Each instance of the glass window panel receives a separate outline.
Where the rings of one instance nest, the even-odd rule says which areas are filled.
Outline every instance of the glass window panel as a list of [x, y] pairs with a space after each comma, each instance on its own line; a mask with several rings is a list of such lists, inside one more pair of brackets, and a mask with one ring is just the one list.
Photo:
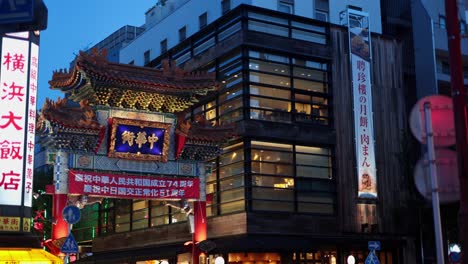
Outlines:
[[296, 154], [296, 164], [309, 165], [322, 166], [327, 167], [331, 166], [331, 162], [330, 157], [326, 156], [322, 156], [305, 154]]
[[313, 68], [323, 70], [327, 70], [327, 64], [322, 62], [307, 60], [295, 58], [293, 58], [293, 64], [300, 66], [311, 68]]
[[293, 166], [289, 165], [273, 163], [259, 162], [252, 162], [252, 173], [262, 174], [279, 175], [284, 176], [284, 175], [288, 176], [293, 175]]
[[290, 79], [289, 77], [278, 76], [267, 74], [260, 73], [256, 72], [250, 72], [249, 76], [249, 80], [252, 82], [267, 84], [285, 87], [289, 87], [291, 86]]
[[290, 90], [281, 89], [268, 87], [264, 87], [256, 85], [250, 85], [250, 94], [253, 95], [258, 95], [272, 97], [291, 100], [291, 94]]
[[236, 188], [238, 189], [227, 190], [229, 191], [220, 192], [220, 199], [221, 203], [228, 202], [241, 199], [244, 199], [244, 195], [245, 193], [244, 188]]
[[198, 45], [193, 49], [194, 55], [197, 55], [201, 53], [211, 47], [214, 46], [215, 42], [215, 38], [213, 37]]
[[312, 191], [331, 192], [331, 193], [335, 192], [335, 187], [334, 182], [333, 182], [329, 180], [317, 180], [301, 178], [297, 178], [296, 181], [296, 187], [297, 191], [305, 191], [309, 192]]
[[238, 99], [233, 100], [223, 104], [219, 106], [220, 115], [222, 115], [226, 113], [242, 107], [242, 98], [238, 98]]
[[223, 93], [219, 95], [219, 102], [220, 104], [228, 100], [230, 100], [234, 98], [239, 97], [241, 96], [243, 92], [241, 83], [236, 85], [236, 86], [229, 90], [224, 92]]
[[212, 171], [211, 169], [211, 173], [207, 173], [207, 176], [206, 181], [208, 182], [215, 181], [216, 179], [216, 173], [217, 171], [216, 166], [213, 166]]
[[327, 148], [314, 147], [310, 146], [304, 146], [296, 145], [296, 152], [307, 153], [316, 154], [327, 155], [331, 155], [331, 150]]
[[288, 25], [288, 21], [289, 20], [280, 18], [267, 15], [255, 13], [253, 12], [249, 12], [248, 15], [249, 18], [254, 18], [260, 20], [277, 23], [279, 24]]
[[253, 50], [249, 51], [249, 57], [265, 60], [270, 61], [285, 63], [289, 63], [289, 58], [286, 56], [284, 56], [273, 54], [263, 52], [255, 51], [251, 51]]
[[220, 204], [220, 214], [226, 214], [232, 212], [244, 211], [245, 209], [245, 203], [244, 199], [239, 201], [226, 203]]
[[130, 223], [127, 223], [123, 224], [116, 224], [116, 226], [115, 231], [118, 232], [123, 232], [130, 231]]
[[285, 65], [276, 63], [262, 61], [256, 60], [251, 59], [249, 62], [249, 69], [259, 71], [267, 72], [284, 75], [288, 75], [290, 74], [289, 65]]
[[255, 199], [279, 200], [284, 201], [289, 201], [293, 202], [294, 200], [294, 191], [290, 189], [285, 189], [277, 188], [273, 189], [265, 188], [252, 188], [252, 198]]
[[333, 214], [334, 212], [334, 206], [331, 204], [325, 204], [307, 203], [298, 203], [298, 211], [301, 212], [315, 213], [322, 214]]
[[157, 226], [169, 224], [169, 217], [167, 214], [166, 216], [154, 217], [151, 219], [151, 226]]
[[259, 162], [252, 162], [252, 173], [265, 174], [269, 174], [281, 176], [288, 176], [293, 175], [293, 166], [289, 165], [273, 163]]
[[294, 187], [294, 179], [292, 178], [281, 177], [269, 176], [252, 176], [252, 185], [254, 186], [267, 187], [271, 187], [279, 189], [293, 189]]
[[237, 163], [236, 163], [222, 167], [219, 169], [220, 173], [219, 175], [220, 179], [232, 176], [239, 174], [244, 173], [244, 162], [239, 162]]
[[224, 73], [220, 73], [220, 78], [222, 85], [220, 90], [229, 89], [241, 83], [242, 79], [243, 79], [242, 72], [240, 72], [241, 68], [241, 66], [238, 66], [238, 67], [234, 69], [231, 71]]
[[326, 82], [327, 80], [327, 72], [319, 70], [310, 69], [299, 67], [294, 67], [293, 71], [293, 75], [296, 77], [304, 78], [305, 79], [309, 79]]
[[281, 110], [286, 112], [290, 111], [291, 107], [291, 103], [288, 101], [279, 100], [263, 98], [251, 96], [250, 103], [250, 107], [262, 108], [266, 109], [277, 110]]
[[326, 33], [326, 28], [323, 26], [314, 25], [300, 22], [294, 21], [292, 21], [291, 24], [293, 27], [302, 28], [300, 29], [305, 29], [322, 33]]
[[266, 150], [266, 149], [275, 150], [288, 151], [292, 151], [292, 145], [288, 144], [284, 144], [268, 142], [258, 141], [253, 141], [251, 142], [252, 148], [260, 148]]
[[278, 211], [293, 212], [294, 210], [294, 203], [284, 202], [269, 201], [265, 201], [253, 200], [252, 203], [252, 209], [256, 211]]
[[332, 204], [334, 203], [334, 198], [331, 193], [312, 193], [306, 192], [308, 193], [303, 192], [299, 192], [298, 191], [297, 196], [298, 201], [305, 202], [325, 203]]
[[240, 31], [241, 27], [241, 23], [240, 21], [236, 23], [229, 27], [224, 30], [220, 31], [218, 35], [218, 41], [221, 41], [232, 35], [237, 32]]
[[248, 25], [248, 29], [254, 31], [271, 34], [279, 36], [288, 37], [289, 33], [288, 28], [286, 27], [271, 24], [262, 22], [254, 21], [249, 21]]
[[132, 217], [133, 217], [132, 220], [134, 221], [143, 219], [147, 219], [148, 217], [148, 210], [146, 209], [141, 209], [143, 210], [135, 211], [134, 210]]
[[146, 200], [140, 200], [138, 201], [134, 201], [133, 204], [133, 211], [135, 211], [143, 209], [148, 207], [148, 201]]
[[163, 202], [159, 201], [152, 201], [151, 204], [152, 204], [151, 209], [151, 214], [152, 216], [156, 216], [167, 215], [169, 212], [169, 207], [164, 204]]
[[171, 215], [171, 223], [175, 223], [187, 221], [187, 215], [176, 210], [173, 210], [173, 213]]
[[293, 155], [291, 152], [284, 152], [265, 150], [253, 149], [251, 150], [252, 160], [255, 161], [266, 162], [264, 161], [271, 162], [276, 162], [287, 163], [291, 164]]
[[292, 32], [292, 38], [306, 41], [316, 43], [322, 44], [326, 44], [326, 36], [321, 34], [311, 32], [295, 29], [293, 29]]
[[231, 152], [223, 154], [220, 157], [220, 165], [227, 165], [241, 161], [244, 159], [244, 153], [243, 149], [238, 149]]
[[225, 179], [227, 180], [220, 181], [220, 190], [223, 191], [227, 190], [244, 186], [244, 176], [242, 175], [238, 176], [236, 176], [231, 178]]
[[216, 192], [217, 184], [218, 183], [214, 182], [212, 183], [207, 183], [206, 188], [206, 190], [207, 194], [211, 194]]
[[309, 166], [296, 166], [297, 173], [297, 177], [319, 178], [324, 179], [328, 179], [332, 177], [330, 168], [311, 167]]
[[146, 228], [148, 228], [148, 220], [146, 219], [141, 219], [143, 220], [133, 221], [132, 226], [132, 230], [136, 230]]
[[316, 92], [323, 93], [327, 93], [328, 91], [327, 83], [325, 83], [313, 81], [304, 80], [295, 78], [294, 81], [294, 88], [297, 89], [303, 90]]
[[237, 121], [243, 119], [243, 114], [242, 109], [237, 109], [237, 110], [230, 112], [221, 116], [219, 120], [221, 125], [224, 124], [232, 123]]
[[235, 63], [240, 63], [241, 53], [237, 52], [221, 59], [219, 63], [220, 70], [227, 65], [235, 61], [235, 60], [239, 60], [239, 61]]

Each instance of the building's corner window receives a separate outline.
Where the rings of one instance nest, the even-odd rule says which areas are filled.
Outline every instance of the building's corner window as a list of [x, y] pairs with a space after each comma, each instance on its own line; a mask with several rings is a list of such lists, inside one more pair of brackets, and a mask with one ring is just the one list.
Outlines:
[[203, 14], [199, 16], [199, 28], [202, 29], [207, 26], [207, 12], [204, 12]]
[[181, 42], [185, 40], [186, 38], [186, 26], [185, 26], [179, 29], [179, 42]]
[[440, 15], [439, 18], [439, 27], [442, 29], [446, 29], [446, 17], [442, 15]]
[[328, 21], [329, 13], [329, 1], [327, 0], [315, 0], [315, 6], [314, 15], [315, 19], [326, 22]]
[[146, 50], [144, 53], [144, 65], [146, 65], [150, 63], [150, 50]]
[[466, 34], [467, 32], [467, 24], [464, 20], [460, 20], [460, 34]]
[[222, 0], [221, 3], [222, 15], [223, 15], [230, 11], [231, 7], [231, 1], [229, 0]]
[[165, 54], [163, 53], [167, 52], [167, 38], [163, 40], [160, 43], [160, 48], [161, 54]]
[[278, 3], [278, 11], [291, 14], [294, 14], [294, 0], [279, 0]]

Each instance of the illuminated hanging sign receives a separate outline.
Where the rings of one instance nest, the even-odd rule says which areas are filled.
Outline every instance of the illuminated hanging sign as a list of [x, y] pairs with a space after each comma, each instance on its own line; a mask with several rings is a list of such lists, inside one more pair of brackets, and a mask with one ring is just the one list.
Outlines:
[[23, 232], [30, 232], [31, 221], [29, 218], [11, 217], [0, 217], [0, 232], [16, 232], [20, 231], [20, 227], [21, 218], [23, 221]]
[[153, 160], [167, 162], [168, 157], [169, 141], [170, 143], [169, 131], [171, 127], [171, 124], [156, 122], [144, 121], [116, 118], [112, 119], [109, 153], [108, 152], [109, 157], [144, 160]]
[[354, 106], [355, 140], [357, 165], [358, 185], [358, 198], [377, 198], [377, 184], [374, 143], [373, 114], [372, 105], [371, 76], [370, 66], [371, 68], [371, 41], [368, 14], [361, 12], [348, 9], [348, 26], [350, 55]]
[[74, 194], [121, 198], [134, 199], [198, 199], [200, 191], [200, 183], [198, 178], [166, 177], [126, 175], [122, 175], [107, 173], [99, 173], [71, 170], [69, 172], [69, 194]]
[[34, 160], [34, 145], [36, 110], [37, 77], [38, 69], [38, 55], [39, 49], [37, 45], [32, 43], [28, 40], [15, 37], [2, 37], [2, 44], [0, 74], [0, 99], [2, 106], [0, 110], [0, 205], [9, 205], [18, 206], [22, 205], [32, 207], [33, 168]]

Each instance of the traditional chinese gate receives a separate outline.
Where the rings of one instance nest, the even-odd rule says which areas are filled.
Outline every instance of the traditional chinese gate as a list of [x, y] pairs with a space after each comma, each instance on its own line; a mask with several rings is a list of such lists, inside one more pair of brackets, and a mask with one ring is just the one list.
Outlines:
[[[212, 75], [200, 73], [188, 73], [178, 68], [171, 67], [166, 62], [162, 70], [112, 63], [105, 60], [105, 54], [95, 53], [91, 55], [80, 53], [74, 70], [55, 72], [50, 83], [52, 89], [60, 89], [68, 98], [55, 101], [47, 100], [39, 117], [37, 127], [40, 137], [40, 143], [50, 151], [55, 151], [53, 200], [54, 204], [53, 215], [57, 222], [52, 231], [52, 241], [48, 245], [52, 248], [53, 242], [63, 238], [67, 225], [61, 217], [61, 210], [68, 204], [73, 203], [79, 206], [98, 201], [104, 197], [171, 200], [178, 199], [194, 201], [193, 213], [195, 225], [194, 244], [207, 239], [206, 228], [205, 166], [204, 161], [217, 155], [220, 143], [233, 135], [234, 127], [223, 127], [215, 126], [200, 116], [196, 121], [184, 120], [183, 112], [202, 96], [217, 88]], [[194, 246], [193, 259], [196, 264], [200, 253]]]

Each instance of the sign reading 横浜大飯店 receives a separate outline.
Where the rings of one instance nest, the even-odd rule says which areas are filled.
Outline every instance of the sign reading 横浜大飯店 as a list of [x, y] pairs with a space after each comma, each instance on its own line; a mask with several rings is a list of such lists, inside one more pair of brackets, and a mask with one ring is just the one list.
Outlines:
[[374, 140], [373, 115], [372, 104], [371, 75], [371, 40], [368, 14], [363, 12], [348, 9], [348, 23], [350, 54], [354, 108], [355, 138], [358, 184], [358, 198], [369, 198], [373, 199], [377, 198], [377, 183]]
[[2, 37], [0, 73], [0, 101], [2, 106], [0, 110], [0, 205], [25, 206], [32, 207], [32, 198], [35, 132], [36, 105], [38, 63], [38, 56], [39, 50], [38, 46], [30, 41], [29, 33], [20, 34]]
[[199, 178], [150, 176], [125, 175], [106, 173], [100, 173], [71, 170], [69, 172], [69, 194], [83, 194], [104, 197], [109, 197], [133, 199], [199, 199]]

